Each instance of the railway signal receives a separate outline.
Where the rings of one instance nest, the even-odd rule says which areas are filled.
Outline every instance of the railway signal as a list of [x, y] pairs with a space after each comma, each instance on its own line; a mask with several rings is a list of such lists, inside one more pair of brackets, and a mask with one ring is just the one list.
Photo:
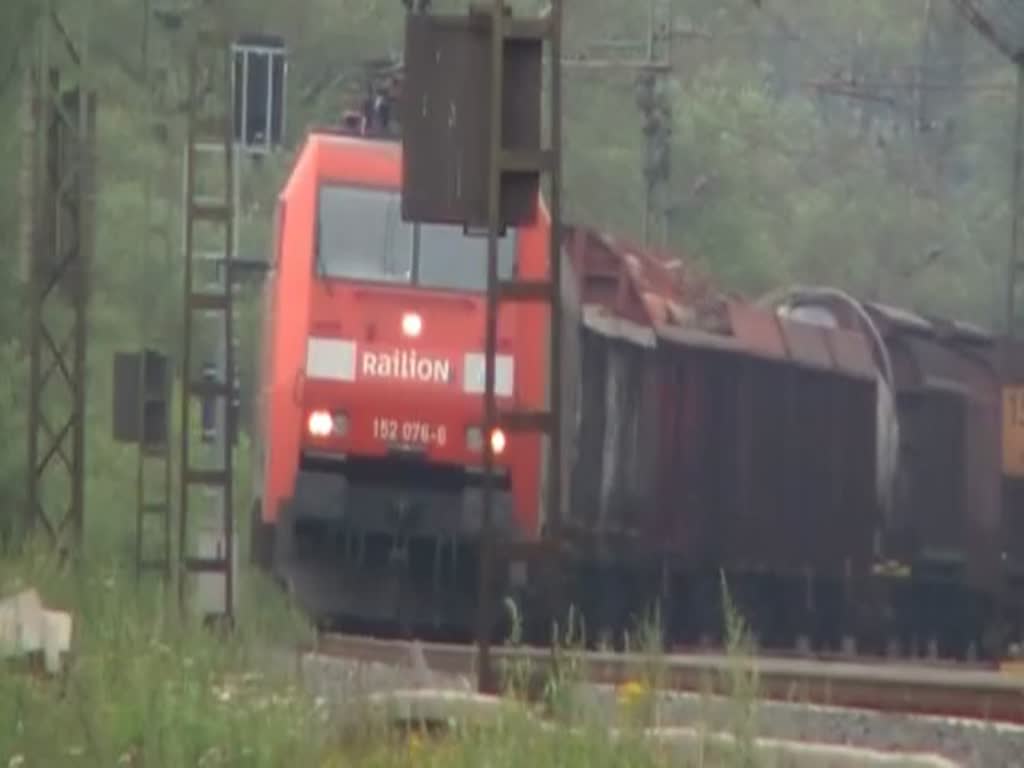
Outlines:
[[[136, 492], [136, 532], [135, 553], [137, 578], [145, 571], [158, 571], [167, 582], [171, 572], [171, 478], [169, 426], [170, 388], [170, 369], [168, 357], [154, 349], [142, 348], [139, 352], [115, 354], [114, 363], [114, 439], [118, 442], [133, 444], [137, 447]], [[154, 517], [161, 525], [159, 552], [153, 552], [147, 541], [147, 532]], [[150, 481], [149, 466], [156, 464], [161, 476], [156, 484]]]
[[[561, 0], [554, 0], [546, 16], [529, 19], [513, 18], [502, 0], [494, 0], [489, 12], [477, 7], [464, 16], [407, 15], [405, 49], [407, 72], [403, 88], [403, 218], [417, 223], [460, 223], [468, 230], [488, 232], [484, 387], [485, 435], [517, 431], [547, 432], [549, 438], [547, 516], [549, 533], [557, 536], [562, 495], [561, 400], [561, 148]], [[498, 412], [496, 397], [497, 316], [500, 302], [544, 301], [551, 307], [549, 327], [550, 377], [548, 408], [540, 412]], [[540, 175], [550, 173], [549, 210], [550, 214], [549, 277], [546, 281], [498, 281], [498, 240], [503, 230], [533, 217]], [[496, 545], [493, 520], [495, 451], [503, 440], [483, 440], [484, 473], [477, 639], [479, 652], [478, 686], [482, 691], [494, 689], [489, 655], [493, 600], [491, 593]], [[545, 40], [551, 47], [550, 147], [541, 147], [542, 50]]]
[[169, 102], [167, 70], [169, 35], [161, 35], [159, 47], [149, 33], [150, 23], [157, 20], [165, 33], [173, 32], [182, 19], [180, 13], [169, 9], [154, 10], [147, 1], [143, 22], [142, 73], [147, 95], [140, 118], [146, 128], [146, 138], [161, 156], [159, 165], [149, 168], [144, 184], [143, 201], [144, 231], [138, 265], [138, 352], [116, 354], [114, 362], [115, 440], [136, 445], [136, 518], [135, 563], [137, 580], [148, 571], [157, 571], [166, 585], [171, 583], [173, 564], [172, 448], [170, 435], [171, 357], [155, 348], [158, 341], [148, 320], [164, 286], [151, 278], [152, 261], [158, 252], [165, 266], [172, 264], [176, 212], [171, 201], [159, 193], [161, 182], [172, 177], [177, 154], [171, 138], [175, 116]]

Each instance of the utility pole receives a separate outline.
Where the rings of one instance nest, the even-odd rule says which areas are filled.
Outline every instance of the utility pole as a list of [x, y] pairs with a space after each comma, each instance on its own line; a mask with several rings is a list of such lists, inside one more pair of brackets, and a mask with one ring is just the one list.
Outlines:
[[668, 88], [672, 67], [672, 40], [681, 34], [675, 29], [671, 3], [666, 0], [648, 0], [647, 31], [644, 40], [619, 40], [599, 42], [585, 47], [583, 51], [564, 57], [563, 64], [567, 69], [586, 70], [632, 71], [636, 73], [636, 105], [643, 120], [644, 152], [643, 164], [644, 192], [641, 228], [645, 246], [656, 240], [664, 245], [668, 238], [668, 212], [670, 208], [672, 109]]

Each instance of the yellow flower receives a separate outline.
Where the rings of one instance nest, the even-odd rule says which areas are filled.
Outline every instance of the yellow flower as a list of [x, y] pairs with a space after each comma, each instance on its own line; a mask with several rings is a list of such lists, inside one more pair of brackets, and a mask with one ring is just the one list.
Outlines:
[[648, 687], [645, 683], [637, 681], [628, 681], [618, 686], [617, 696], [619, 703], [624, 705], [628, 705], [633, 703], [640, 699], [648, 693]]
[[417, 732], [414, 731], [409, 734], [408, 745], [410, 753], [415, 754], [422, 750], [423, 746], [423, 741], [421, 737]]

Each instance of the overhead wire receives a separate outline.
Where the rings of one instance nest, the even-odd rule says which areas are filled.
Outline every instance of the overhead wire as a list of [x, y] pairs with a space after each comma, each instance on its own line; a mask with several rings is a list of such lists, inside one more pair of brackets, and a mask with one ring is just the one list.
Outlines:
[[[1008, 81], [980, 81], [960, 83], [935, 80], [890, 80], [875, 78], [871, 79], [835, 76], [830, 78], [804, 79], [782, 84], [789, 86], [829, 93], [846, 98], [877, 101], [897, 110], [907, 110], [911, 105], [893, 93], [902, 91], [915, 92], [922, 90], [958, 90], [964, 92], [1000, 92], [1013, 89], [1015, 85]], [[835, 46], [828, 52], [825, 45], [816, 41], [781, 11], [761, 4], [760, 12], [774, 21], [784, 40], [797, 43], [805, 53], [803, 63], [812, 66], [826, 66], [832, 71], [843, 71], [848, 67], [848, 56], [852, 55], [854, 48], [842, 46], [847, 58], [835, 53]], [[833, 162], [837, 159], [826, 150], [806, 147], [794, 148], [739, 129], [722, 121], [711, 121], [752, 148], [765, 148], [791, 158], [829, 157]], [[713, 42], [718, 38], [714, 32], [701, 33], [686, 33], [687, 37], [696, 40]], [[905, 72], [927, 72], [929, 68], [916, 64], [908, 64], [900, 69]], [[1024, 20], [1024, 2], [1017, 13]], [[863, 160], [852, 165], [863, 166], [868, 162]], [[584, 67], [577, 75], [583, 75], [588, 71]], [[607, 73], [602, 72], [602, 80], [606, 81]], [[748, 37], [750, 33], [736, 33]], [[772, 39], [779, 39], [779, 35], [772, 35]], [[964, 0], [969, 3], [979, 0]]]
[[1019, 63], [1024, 55], [1024, 5], [1016, 0], [953, 0], [956, 6], [976, 30], [1008, 58]]
[[[877, 101], [897, 110], [906, 110], [910, 105], [894, 97], [870, 91], [916, 91], [922, 87], [932, 89], [961, 89], [967, 91], [998, 91], [1015, 87], [1010, 83], [993, 82], [957, 83], [932, 81], [914, 82], [834, 78], [828, 79], [804, 79], [783, 84], [792, 87], [830, 93], [847, 98]], [[783, 142], [771, 141], [766, 135], [743, 130], [722, 120], [715, 120], [703, 114], [702, 121], [715, 125], [752, 149], [766, 149], [791, 159], [827, 159], [832, 163], [840, 159], [826, 149], [814, 147], [789, 147]], [[824, 47], [787, 18], [783, 12], [760, 5], [760, 12], [773, 20], [781, 31], [785, 40], [798, 43], [811, 57], [803, 62], [813, 65], [826, 64], [832, 71], [846, 69], [847, 61], [825, 51]], [[844, 154], [843, 161], [850, 167], [866, 168], [874, 163], [863, 157], [854, 158]], [[715, 41], [714, 33], [686, 35], [697, 40]], [[909, 65], [904, 69], [925, 69], [916, 65]], [[602, 72], [602, 81], [607, 83], [607, 74]], [[852, 49], [843, 46], [852, 55]], [[626, 43], [617, 41], [621, 45]]]

